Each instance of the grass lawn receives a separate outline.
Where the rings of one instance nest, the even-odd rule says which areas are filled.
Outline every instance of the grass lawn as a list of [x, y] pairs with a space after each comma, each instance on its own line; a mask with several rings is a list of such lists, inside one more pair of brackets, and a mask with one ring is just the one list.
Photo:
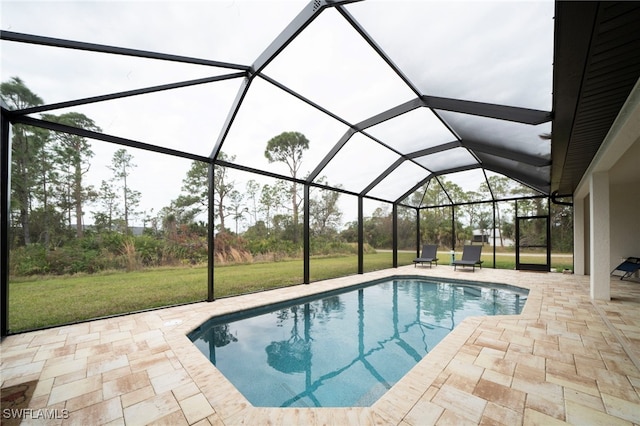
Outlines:
[[[185, 268], [157, 268], [133, 272], [118, 272], [87, 275], [34, 277], [11, 279], [9, 287], [9, 330], [15, 332], [75, 322], [101, 317], [171, 305], [204, 300], [207, 296], [207, 267], [189, 267]], [[214, 278], [216, 298], [303, 283], [303, 264], [301, 259], [278, 262], [216, 266]], [[310, 269], [312, 282], [357, 273], [357, 256], [312, 258]], [[393, 267], [391, 252], [379, 252], [365, 255], [364, 262], [365, 272]], [[496, 256], [496, 267], [513, 269], [515, 265], [515, 254], [501, 254]], [[398, 252], [399, 265], [411, 265], [414, 253]], [[572, 268], [571, 255], [551, 264], [558, 269]], [[492, 253], [484, 253], [483, 258], [485, 267], [492, 267]], [[439, 264], [449, 265], [449, 254], [441, 251]]]

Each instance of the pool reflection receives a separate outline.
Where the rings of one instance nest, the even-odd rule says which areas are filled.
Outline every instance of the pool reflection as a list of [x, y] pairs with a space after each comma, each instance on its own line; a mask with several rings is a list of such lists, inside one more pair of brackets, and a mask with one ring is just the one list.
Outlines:
[[497, 287], [482, 287], [448, 283], [433, 283], [416, 280], [393, 280], [349, 292], [286, 307], [274, 311], [221, 323], [211, 321], [192, 333], [191, 338], [198, 347], [254, 406], [309, 406], [322, 407], [367, 406], [373, 403], [419, 361], [462, 320], [471, 315], [519, 314], [526, 297], [526, 292]]

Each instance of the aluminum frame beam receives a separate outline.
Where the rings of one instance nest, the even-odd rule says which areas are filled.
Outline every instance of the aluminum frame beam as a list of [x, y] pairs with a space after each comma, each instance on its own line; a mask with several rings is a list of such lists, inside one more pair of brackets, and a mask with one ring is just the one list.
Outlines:
[[9, 120], [13, 123], [23, 124], [42, 128], [54, 131], [66, 133], [88, 138], [130, 147], [169, 155], [177, 157], [200, 161], [207, 163], [211, 162], [209, 158], [195, 154], [150, 144], [120, 137], [70, 126], [62, 124], [34, 118], [27, 116], [19, 116], [11, 115]]
[[463, 139], [460, 144], [473, 152], [489, 154], [494, 156], [516, 161], [536, 167], [545, 167], [551, 165], [551, 160], [543, 157], [524, 153], [498, 147], [489, 145], [485, 143], [473, 140]]
[[336, 120], [342, 123], [351, 128], [355, 128], [355, 126], [341, 117], [335, 114], [323, 107], [298, 93], [288, 87], [268, 76], [263, 73], [258, 76], [262, 79], [270, 83], [300, 100], [305, 103], [322, 112], [330, 116]]
[[376, 52], [399, 77], [416, 95], [420, 96], [421, 92], [391, 59], [386, 53], [350, 13], [344, 7], [337, 7], [337, 9], [351, 25]]
[[487, 103], [463, 100], [423, 95], [421, 98], [425, 106], [434, 109], [461, 113], [527, 124], [534, 125], [541, 124], [552, 120], [552, 112], [516, 107]]
[[440, 152], [455, 148], [461, 147], [464, 145], [459, 141], [453, 141], [428, 148], [417, 151], [411, 153], [406, 155], [409, 158], [413, 159]]
[[356, 130], [361, 131], [408, 112], [424, 106], [419, 98], [416, 98], [396, 106], [362, 121], [353, 126]]
[[106, 45], [55, 38], [7, 31], [0, 31], [0, 39], [10, 41], [54, 47], [96, 52], [143, 58], [202, 65], [246, 71], [250, 71], [250, 67], [243, 65], [178, 55], [168, 54], [135, 49], [118, 47]]
[[236, 117], [244, 99], [249, 89], [252, 80], [250, 77], [246, 77], [239, 88], [233, 103], [228, 113], [217, 140], [209, 157], [211, 159], [216, 159]]
[[321, 160], [313, 171], [309, 175], [308, 180], [313, 181], [319, 176], [322, 171], [326, 166], [337, 154], [344, 146], [353, 135], [357, 133], [356, 129], [350, 128], [345, 133], [340, 139], [333, 147], [329, 153]]
[[402, 164], [406, 159], [402, 157], [398, 159], [391, 165], [382, 173], [375, 179], [362, 191], [361, 191], [360, 195], [364, 196], [369, 192], [383, 180], [392, 172]]
[[326, 8], [339, 6], [343, 4], [353, 3], [362, 0], [344, 0], [340, 1], [322, 0], [311, 0], [303, 9], [271, 43], [260, 55], [253, 64], [252, 69], [254, 73], [258, 74], [281, 52]]
[[215, 82], [244, 77], [248, 74], [245, 72], [236, 73], [191, 80], [169, 84], [155, 86], [127, 91], [120, 92], [104, 95], [84, 98], [71, 101], [61, 102], [32, 107], [14, 111], [12, 112], [17, 115], [24, 115], [78, 106], [93, 103], [152, 93], [187, 87]]
[[501, 166], [491, 164], [486, 162], [482, 164], [484, 168], [504, 175], [543, 194], [548, 194], [550, 186], [550, 182], [544, 180], [530, 175], [525, 174], [515, 170], [507, 169]]
[[[414, 192], [423, 185], [430, 181], [431, 179], [435, 177], [435, 174], [431, 173], [429, 175], [417, 183], [407, 191], [394, 201], [394, 203], [398, 203], [403, 200]], [[415, 208], [417, 207], [413, 206], [411, 206]]]

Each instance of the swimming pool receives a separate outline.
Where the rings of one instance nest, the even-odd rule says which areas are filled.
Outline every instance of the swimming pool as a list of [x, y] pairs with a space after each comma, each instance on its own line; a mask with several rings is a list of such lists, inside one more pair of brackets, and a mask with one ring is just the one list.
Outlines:
[[271, 407], [333, 407], [370, 406], [418, 362], [459, 323], [468, 316], [520, 314], [529, 290], [509, 286], [407, 277], [364, 284], [338, 291], [213, 318], [191, 332], [188, 336], [196, 346], [254, 406]]

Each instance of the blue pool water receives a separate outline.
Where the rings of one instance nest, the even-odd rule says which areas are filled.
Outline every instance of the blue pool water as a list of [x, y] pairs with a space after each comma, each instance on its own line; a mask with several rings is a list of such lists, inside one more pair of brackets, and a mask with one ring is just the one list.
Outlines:
[[211, 319], [189, 334], [189, 338], [254, 406], [273, 407], [342, 407], [371, 405], [402, 377], [459, 323], [467, 316], [519, 314], [529, 291], [517, 287], [459, 282], [429, 281], [422, 279], [393, 279], [344, 290]]

